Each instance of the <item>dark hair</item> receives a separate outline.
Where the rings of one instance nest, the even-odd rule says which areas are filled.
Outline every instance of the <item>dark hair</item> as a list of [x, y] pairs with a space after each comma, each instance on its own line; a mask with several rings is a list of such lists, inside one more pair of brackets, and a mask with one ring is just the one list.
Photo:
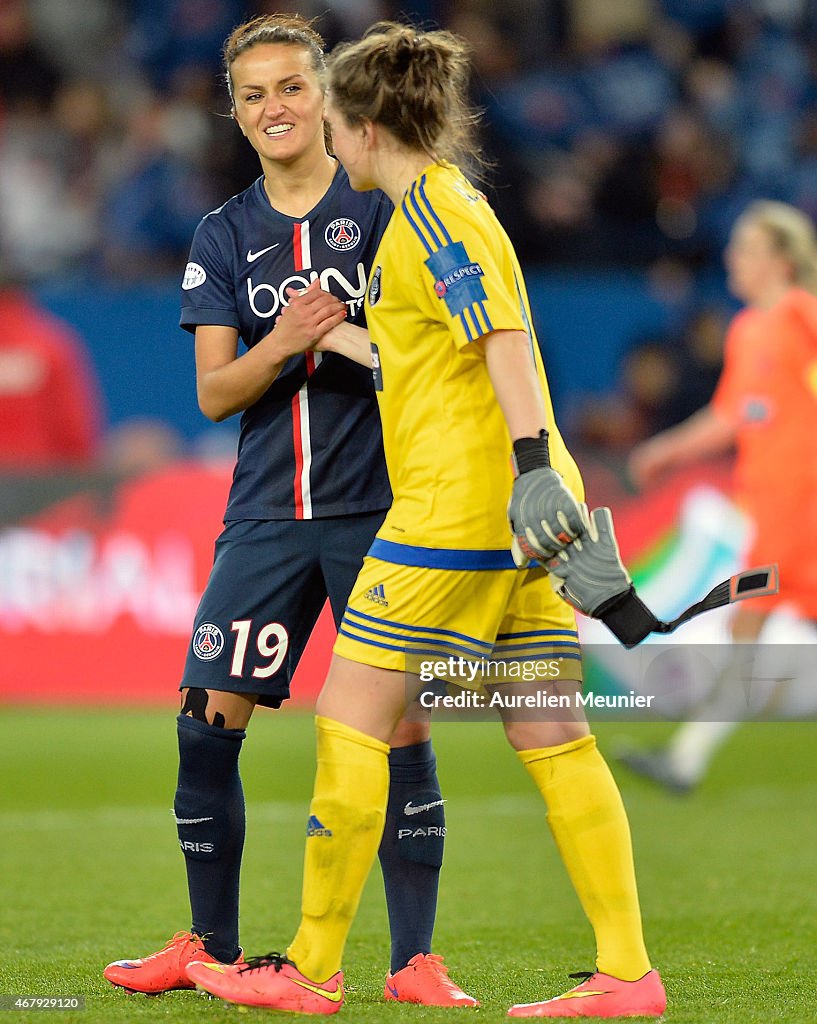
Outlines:
[[467, 89], [470, 71], [469, 50], [464, 40], [447, 31], [419, 31], [409, 26], [392, 22], [380, 22], [371, 27], [360, 41], [341, 44], [332, 52], [328, 64], [328, 84], [333, 104], [352, 126], [367, 121], [383, 125], [398, 141], [408, 148], [425, 152], [432, 160], [459, 163], [474, 159], [476, 154], [472, 133], [479, 116], [468, 106]]
[[297, 14], [275, 13], [256, 17], [236, 27], [225, 42], [222, 51], [222, 61], [224, 76], [231, 102], [234, 106], [231, 72], [232, 63], [243, 53], [258, 44], [279, 44], [303, 47], [309, 52], [315, 72], [322, 80], [326, 70], [326, 58], [324, 52], [324, 40], [313, 27], [313, 22]]

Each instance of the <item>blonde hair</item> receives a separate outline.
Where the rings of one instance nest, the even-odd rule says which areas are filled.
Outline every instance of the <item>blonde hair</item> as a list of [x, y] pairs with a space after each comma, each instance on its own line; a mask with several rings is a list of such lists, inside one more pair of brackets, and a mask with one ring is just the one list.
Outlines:
[[775, 248], [791, 265], [793, 283], [817, 295], [817, 232], [811, 219], [799, 209], [781, 202], [762, 199], [751, 204], [737, 220], [736, 226], [750, 223], [763, 229], [769, 236]]
[[352, 126], [368, 121], [382, 125], [405, 147], [423, 152], [436, 162], [463, 163], [477, 156], [472, 134], [479, 116], [468, 106], [467, 89], [470, 72], [469, 50], [465, 41], [452, 33], [440, 30], [425, 32], [394, 22], [380, 22], [371, 27], [360, 41], [341, 44], [333, 50], [328, 62], [328, 85], [333, 104]]
[[279, 44], [302, 47], [309, 52], [313, 68], [323, 85], [326, 68], [326, 59], [324, 51], [324, 40], [313, 27], [313, 22], [297, 14], [274, 13], [256, 17], [236, 27], [225, 41], [222, 51], [222, 62], [224, 77], [232, 106], [234, 101], [231, 73], [232, 64], [241, 55], [255, 45], [264, 44]]

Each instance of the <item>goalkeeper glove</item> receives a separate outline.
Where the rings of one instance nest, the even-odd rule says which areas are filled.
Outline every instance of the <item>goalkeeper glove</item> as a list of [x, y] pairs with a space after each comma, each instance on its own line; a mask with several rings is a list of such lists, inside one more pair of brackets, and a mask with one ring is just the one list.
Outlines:
[[601, 620], [626, 647], [634, 646], [655, 630], [660, 630], [661, 623], [637, 595], [628, 572], [621, 561], [610, 509], [605, 507], [595, 509], [592, 514], [588, 514], [587, 505], [581, 505], [580, 512], [585, 528], [568, 549], [560, 551], [547, 563], [551, 584], [558, 595], [573, 607], [587, 615]]
[[511, 549], [514, 561], [518, 568], [523, 568], [533, 560], [546, 561], [572, 541], [584, 527], [577, 501], [565, 485], [561, 477], [550, 465], [547, 430], [541, 430], [538, 438], [523, 438], [514, 442], [514, 461], [518, 475], [514, 481], [508, 512], [511, 530], [513, 534]]
[[777, 565], [772, 565], [746, 570], [717, 585], [701, 600], [692, 605], [670, 622], [659, 620], [637, 595], [628, 572], [621, 561], [610, 509], [603, 506], [588, 514], [587, 505], [582, 505], [579, 509], [585, 528], [569, 547], [558, 552], [547, 564], [551, 584], [557, 594], [579, 611], [602, 621], [625, 647], [630, 648], [644, 640], [651, 632], [668, 633], [700, 613], [751, 597], [767, 596], [777, 592], [779, 585]]

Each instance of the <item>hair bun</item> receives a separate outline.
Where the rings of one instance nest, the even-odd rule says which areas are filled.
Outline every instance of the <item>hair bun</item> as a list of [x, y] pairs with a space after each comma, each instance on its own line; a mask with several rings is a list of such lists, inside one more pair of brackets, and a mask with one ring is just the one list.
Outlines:
[[368, 121], [382, 125], [406, 148], [426, 154], [432, 161], [473, 160], [475, 148], [472, 132], [477, 117], [469, 108], [467, 98], [469, 64], [467, 43], [453, 34], [442, 30], [425, 32], [397, 22], [378, 22], [370, 27], [358, 42], [340, 44], [333, 52], [330, 62], [330, 87], [334, 104], [352, 125]]
[[394, 32], [391, 42], [391, 62], [396, 71], [402, 74], [406, 73], [422, 51], [422, 40], [410, 28]]

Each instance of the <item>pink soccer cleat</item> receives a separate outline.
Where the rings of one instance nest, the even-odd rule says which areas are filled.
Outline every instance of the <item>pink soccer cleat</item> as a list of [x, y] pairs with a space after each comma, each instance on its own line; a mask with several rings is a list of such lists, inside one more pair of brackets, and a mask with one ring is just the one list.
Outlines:
[[[103, 975], [109, 982], [130, 992], [137, 992], [150, 995], [157, 995], [168, 991], [196, 988], [186, 975], [186, 966], [193, 961], [219, 963], [208, 953], [201, 937], [191, 932], [177, 932], [162, 949], [143, 958], [132, 960], [122, 960], [111, 963], [103, 970]], [[236, 963], [242, 963], [241, 953]]]
[[431, 954], [417, 954], [409, 960], [407, 966], [394, 974], [388, 974], [385, 983], [384, 1000], [433, 1006], [456, 1007], [478, 1007], [480, 1002], [467, 994], [448, 977], [448, 968], [444, 965], [442, 956]]
[[332, 1014], [337, 1012], [344, 1003], [343, 975], [340, 971], [324, 982], [316, 982], [302, 975], [286, 956], [276, 953], [270, 953], [236, 965], [225, 965], [209, 962], [190, 963], [187, 968], [188, 979], [200, 990], [237, 1004], [311, 1014]]
[[664, 1013], [666, 1006], [666, 994], [658, 972], [653, 969], [637, 981], [624, 981], [603, 973], [580, 972], [569, 977], [585, 979], [582, 983], [561, 995], [542, 1002], [513, 1005], [508, 1012], [509, 1017], [525, 1017], [575, 1018], [584, 1017], [608, 1018], [621, 1017], [658, 1017]]

